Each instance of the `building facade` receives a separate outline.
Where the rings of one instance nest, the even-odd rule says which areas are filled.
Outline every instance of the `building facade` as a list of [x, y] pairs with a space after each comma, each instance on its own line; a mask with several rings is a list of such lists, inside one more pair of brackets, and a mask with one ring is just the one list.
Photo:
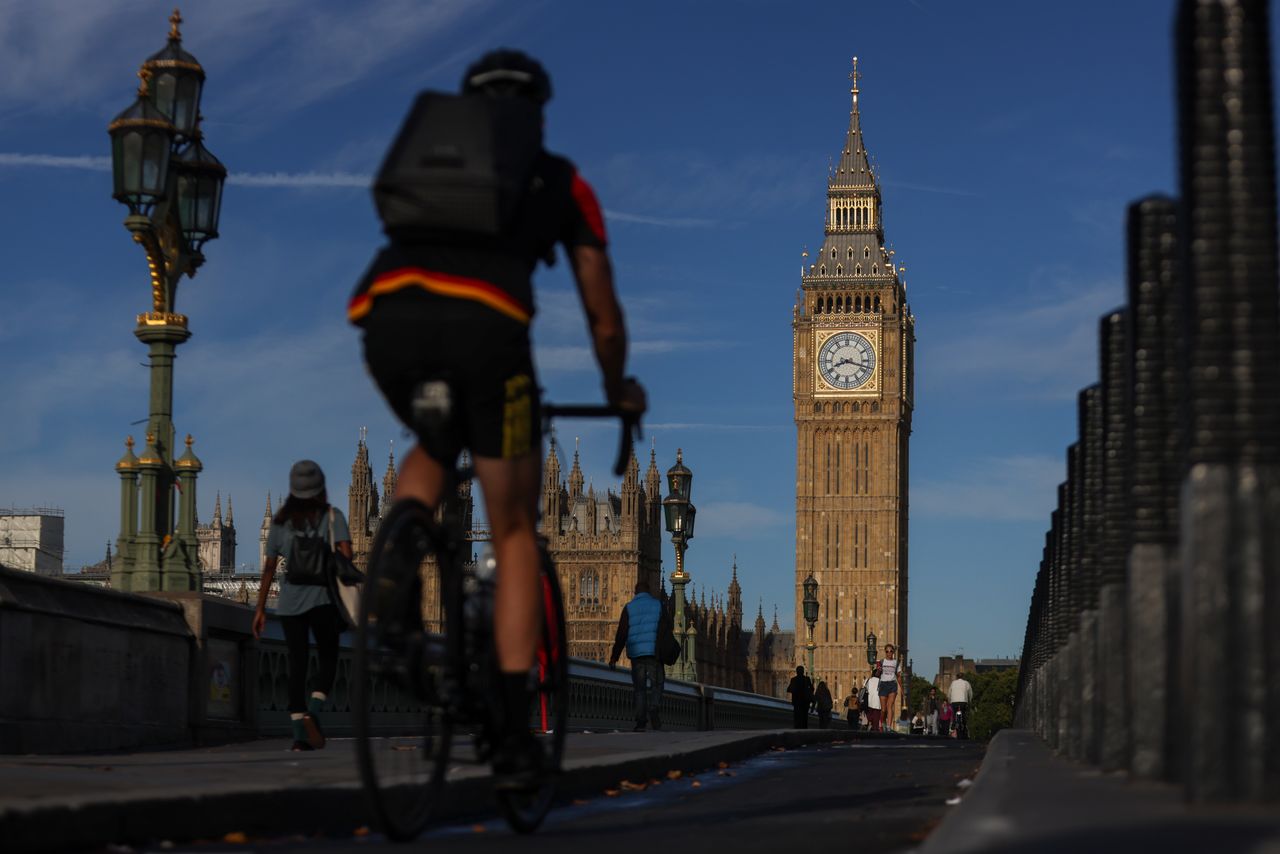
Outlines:
[[36, 508], [32, 509], [0, 509], [0, 566], [27, 571], [46, 576], [59, 576], [63, 575], [64, 514], [62, 510], [51, 508]]
[[[605, 662], [610, 656], [621, 611], [633, 596], [637, 581], [644, 578], [653, 590], [666, 599], [661, 570], [663, 528], [661, 484], [654, 450], [643, 476], [634, 453], [618, 487], [597, 491], [582, 473], [579, 450], [575, 448], [568, 472], [564, 472], [560, 446], [553, 440], [543, 466], [540, 531], [556, 564], [566, 612], [568, 652], [573, 657]], [[754, 692], [760, 684], [776, 695], [779, 675], [794, 669], [794, 635], [779, 630], [776, 619], [772, 631], [766, 631], [760, 615], [754, 632], [742, 630], [742, 594], [735, 563], [727, 597], [716, 597], [686, 604], [686, 617], [693, 630], [693, 646], [699, 682]], [[370, 464], [366, 433], [361, 431], [352, 468], [347, 504], [355, 564], [366, 568], [372, 540], [396, 490], [395, 456], [390, 454], [378, 494]], [[430, 630], [439, 630], [439, 581], [434, 557], [429, 556], [422, 564], [424, 618]], [[458, 497], [469, 539], [481, 542], [488, 540], [488, 530], [473, 522], [474, 500], [469, 482], [460, 487]], [[620, 663], [629, 665], [624, 652]]]
[[829, 173], [824, 238], [816, 257], [806, 258], [793, 314], [793, 391], [797, 439], [795, 606], [798, 645], [808, 641], [802, 611], [802, 582], [811, 572], [819, 583], [819, 615], [814, 629], [815, 671], [839, 697], [866, 675], [866, 637], [874, 632], [879, 646], [892, 641], [902, 651], [908, 650], [908, 445], [913, 405], [914, 320], [907, 303], [905, 285], [891, 249], [886, 248], [881, 189], [869, 160], [861, 127], [857, 62], [855, 58], [849, 126], [837, 166]]
[[216, 498], [213, 516], [208, 525], [196, 525], [199, 562], [202, 574], [207, 575], [213, 574], [222, 575], [235, 573], [236, 564], [236, 536], [232, 501], [229, 494], [227, 506], [227, 514], [224, 522], [219, 492]]

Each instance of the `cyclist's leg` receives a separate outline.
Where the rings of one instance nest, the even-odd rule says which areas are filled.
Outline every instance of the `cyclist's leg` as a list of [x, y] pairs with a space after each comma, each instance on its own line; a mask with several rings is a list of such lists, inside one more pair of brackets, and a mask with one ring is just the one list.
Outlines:
[[528, 726], [533, 693], [529, 684], [529, 674], [536, 656], [542, 617], [541, 557], [536, 540], [537, 499], [540, 479], [540, 458], [532, 452], [509, 458], [475, 457], [476, 476], [484, 496], [498, 568], [494, 607], [494, 638], [501, 678], [502, 713], [499, 718], [502, 734], [493, 765], [501, 786], [523, 787], [534, 783], [542, 763]]

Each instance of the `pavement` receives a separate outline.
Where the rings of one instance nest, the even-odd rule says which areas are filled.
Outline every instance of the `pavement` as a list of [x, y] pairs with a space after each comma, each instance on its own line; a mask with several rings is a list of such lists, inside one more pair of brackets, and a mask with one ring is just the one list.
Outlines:
[[920, 854], [963, 854], [970, 852], [1054, 854], [1058, 852], [1101, 854], [1108, 852], [1251, 852], [1273, 854], [1280, 851], [1280, 810], [1274, 804], [1267, 806], [1187, 804], [1179, 786], [1126, 779], [1122, 774], [1104, 774], [1093, 768], [1055, 756], [1042, 741], [1026, 730], [1003, 730], [991, 741], [980, 772], [959, 803], [920, 848]]
[[[255, 836], [287, 834], [347, 834], [371, 823], [356, 769], [352, 739], [332, 739], [325, 751], [289, 753], [289, 740], [279, 739], [199, 749], [73, 756], [0, 756], [0, 847], [6, 852], [92, 849], [111, 844], [141, 845], [166, 840], [220, 839], [231, 832]], [[617, 786], [622, 779], [639, 780], [662, 777], [672, 770], [693, 772], [756, 755], [776, 747], [791, 748], [852, 738], [849, 730], [786, 730], [772, 731], [645, 732], [572, 733], [568, 740], [560, 791], [565, 799]], [[462, 765], [451, 769], [440, 816], [457, 820], [492, 814], [491, 781], [486, 767]], [[902, 737], [860, 735], [870, 741]]]

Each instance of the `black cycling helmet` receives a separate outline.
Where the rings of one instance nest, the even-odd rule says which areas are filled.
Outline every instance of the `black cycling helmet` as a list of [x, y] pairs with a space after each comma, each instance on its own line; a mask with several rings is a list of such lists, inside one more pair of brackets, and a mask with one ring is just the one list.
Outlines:
[[540, 63], [522, 52], [510, 49], [498, 49], [484, 55], [466, 70], [461, 87], [464, 94], [483, 93], [496, 97], [526, 97], [541, 106], [551, 99], [552, 93], [550, 78]]

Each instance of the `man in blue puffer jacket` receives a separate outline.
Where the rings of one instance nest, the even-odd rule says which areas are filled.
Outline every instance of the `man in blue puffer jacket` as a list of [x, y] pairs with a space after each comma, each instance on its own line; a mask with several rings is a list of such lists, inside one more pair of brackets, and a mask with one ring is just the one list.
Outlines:
[[664, 684], [664, 669], [657, 656], [658, 633], [665, 620], [665, 615], [661, 602], [651, 594], [647, 581], [641, 580], [635, 586], [635, 596], [622, 610], [609, 663], [610, 668], [614, 668], [624, 646], [630, 660], [635, 697], [636, 732], [645, 731], [647, 721], [655, 731], [661, 728], [659, 710]]

